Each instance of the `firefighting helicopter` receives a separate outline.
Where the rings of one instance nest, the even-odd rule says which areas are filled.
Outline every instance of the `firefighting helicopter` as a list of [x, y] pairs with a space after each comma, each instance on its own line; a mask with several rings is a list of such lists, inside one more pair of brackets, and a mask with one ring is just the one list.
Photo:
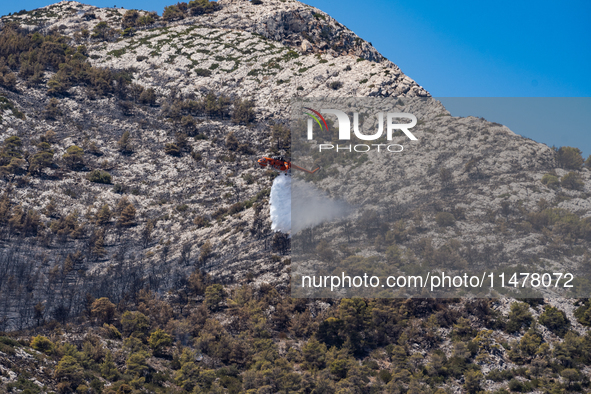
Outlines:
[[292, 164], [290, 160], [286, 159], [282, 156], [275, 156], [271, 157], [263, 157], [256, 161], [263, 168], [269, 167], [280, 172], [285, 174], [286, 176], [291, 174], [292, 167], [301, 171], [313, 174], [321, 168], [319, 167], [311, 171], [298, 166], [294, 164]]

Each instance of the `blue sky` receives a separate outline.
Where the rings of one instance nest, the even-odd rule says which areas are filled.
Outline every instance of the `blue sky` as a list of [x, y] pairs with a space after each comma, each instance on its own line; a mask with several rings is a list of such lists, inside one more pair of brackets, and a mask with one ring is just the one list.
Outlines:
[[591, 79], [589, 73], [591, 60], [591, 1], [568, 1], [560, 3], [553, 1], [473, 1], [405, 0], [399, 1], [373, 0], [365, 3], [348, 0], [308, 0], [309, 4], [324, 10], [375, 46], [378, 50], [429, 91], [433, 96], [448, 97], [540, 97], [591, 96]]
[[[305, 0], [306, 3], [325, 11], [372, 44], [384, 55], [436, 97], [591, 97], [591, 22], [591, 2], [573, 0], [562, 2], [539, 0], [535, 2], [498, 0], [493, 2], [422, 0], [374, 0], [366, 2], [347, 0]], [[498, 111], [487, 111], [486, 106], [479, 108], [473, 107], [474, 115], [505, 124], [519, 133], [548, 144], [560, 146], [567, 142], [557, 132], [517, 129]], [[87, 0], [89, 4], [161, 11], [174, 1], [150, 0]], [[54, 1], [48, 0], [23, 0], [18, 2], [5, 1], [0, 4], [0, 14], [41, 7]], [[591, 132], [587, 129], [574, 131], [567, 143], [579, 146], [587, 154], [591, 154]], [[450, 109], [453, 115], [462, 115], [461, 109]]]

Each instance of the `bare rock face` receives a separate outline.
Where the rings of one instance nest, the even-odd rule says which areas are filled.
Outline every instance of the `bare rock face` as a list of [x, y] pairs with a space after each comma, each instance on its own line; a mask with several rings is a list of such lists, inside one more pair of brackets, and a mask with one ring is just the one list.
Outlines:
[[[222, 9], [210, 17], [200, 17], [199, 22], [214, 26], [243, 30], [260, 34], [275, 41], [294, 47], [301, 45], [304, 39], [311, 42], [315, 51], [327, 52], [336, 55], [351, 55], [363, 58], [370, 61], [381, 62], [385, 59], [376, 49], [325, 13], [313, 7], [291, 0], [271, 0], [255, 6], [248, 1], [220, 1]], [[234, 15], [247, 16], [238, 18]]]

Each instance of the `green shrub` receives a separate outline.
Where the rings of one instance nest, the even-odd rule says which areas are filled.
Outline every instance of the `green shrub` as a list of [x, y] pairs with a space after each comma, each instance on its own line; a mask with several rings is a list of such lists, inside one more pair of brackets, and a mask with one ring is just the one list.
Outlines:
[[172, 21], [177, 20], [184, 19], [185, 15], [184, 14], [179, 8], [177, 5], [171, 5], [165, 7], [163, 12], [162, 17], [165, 21]]
[[104, 21], [101, 21], [94, 27], [92, 33], [91, 37], [94, 38], [102, 40], [107, 40], [113, 37], [114, 37], [116, 31], [108, 25], [108, 23]]
[[209, 223], [209, 222], [206, 217], [202, 216], [197, 216], [193, 221], [194, 224], [199, 228], [207, 226]]
[[473, 394], [479, 392], [481, 389], [481, 385], [484, 379], [482, 372], [471, 370], [467, 370], [464, 376], [465, 378], [464, 388], [468, 393]]
[[585, 300], [584, 304], [580, 306], [574, 311], [574, 315], [580, 323], [587, 326], [591, 326], [591, 303], [589, 299], [588, 299], [586, 300]]
[[500, 382], [508, 380], [512, 378], [513, 378], [514, 374], [512, 370], [508, 369], [509, 370], [504, 370], [492, 369], [486, 376], [486, 380], [491, 380], [495, 382]]
[[560, 337], [564, 336], [570, 327], [570, 323], [566, 316], [564, 312], [554, 307], [550, 306], [546, 306], [544, 312], [540, 316], [538, 320], [540, 324], [544, 325], [551, 331]]
[[447, 227], [452, 226], [454, 225], [456, 220], [453, 214], [452, 214], [448, 212], [438, 212], [435, 219], [437, 224], [442, 227]]
[[177, 145], [173, 143], [167, 143], [164, 148], [165, 153], [169, 155], [176, 156], [180, 156], [181, 152], [181, 151]]
[[151, 106], [155, 105], [156, 101], [156, 97], [155, 92], [153, 88], [149, 88], [143, 90], [140, 95], [139, 98], [140, 103], [145, 104], [147, 104]]
[[[27, 119], [24, 113], [19, 111], [16, 107], [14, 103], [5, 97], [1, 95], [0, 96], [0, 113], [5, 111], [6, 110], [10, 110], [15, 117], [23, 120]], [[0, 117], [0, 121], [2, 119], [1, 115]]]
[[126, 362], [127, 372], [135, 376], [142, 376], [149, 368], [147, 364], [148, 353], [144, 351], [139, 351], [131, 354], [128, 358]]
[[105, 323], [103, 325], [103, 332], [106, 337], [110, 339], [116, 339], [120, 340], [122, 338], [122, 334], [120, 332], [114, 325]]
[[234, 111], [232, 117], [232, 121], [237, 124], [249, 124], [255, 120], [254, 102], [250, 100], [243, 100], [239, 99], [234, 102]]
[[15, 347], [19, 347], [22, 345], [17, 341], [8, 337], [2, 336], [0, 336], [0, 344], [9, 345], [7, 346]]
[[162, 355], [165, 348], [170, 346], [173, 342], [173, 338], [161, 329], [157, 329], [156, 331], [152, 332], [149, 338], [148, 343], [150, 347], [154, 352], [155, 355]]
[[195, 71], [196, 75], [202, 77], [207, 77], [211, 76], [212, 72], [211, 71], [207, 69], [197, 68]]
[[17, 380], [12, 383], [10, 383], [6, 386], [8, 394], [9, 393], [17, 392], [25, 394], [42, 394], [42, 388], [38, 386], [30, 380], [23, 376], [19, 376]]
[[378, 378], [385, 384], [386, 384], [391, 381], [392, 377], [392, 375], [388, 370], [384, 369], [383, 369], [378, 372]]
[[138, 26], [147, 26], [153, 24], [158, 16], [155, 12], [146, 15], [142, 15], [142, 16], [138, 18], [137, 23]]
[[117, 141], [118, 148], [121, 153], [128, 154], [132, 152], [133, 152], [133, 147], [131, 143], [131, 139], [129, 131], [125, 131], [122, 135], [122, 137]]
[[559, 178], [555, 175], [548, 173], [542, 177], [541, 182], [545, 185], [552, 189], [557, 189], [560, 187], [560, 183]]
[[561, 375], [567, 382], [569, 387], [573, 384], [571, 383], [581, 380], [581, 374], [577, 369], [571, 368], [567, 368], [562, 371], [561, 370]]
[[[128, 27], [121, 32], [121, 36], [124, 37], [130, 37], [134, 35], [135, 31], [135, 29], [131, 27]], [[115, 57], [120, 57], [121, 55], [117, 56]], [[126, 53], [124, 52], [124, 50], [122, 54]]]
[[44, 336], [39, 335], [35, 337], [34, 337], [31, 343], [31, 347], [36, 350], [44, 353], [49, 354], [53, 353], [55, 347], [54, 343]]
[[248, 185], [253, 184], [255, 181], [255, 179], [253, 175], [246, 173], [248, 174], [243, 174], [242, 177]]
[[83, 378], [84, 370], [75, 357], [69, 355], [65, 355], [59, 362], [56, 369], [55, 373], [55, 377], [58, 381], [67, 382], [76, 387], [81, 382]]
[[29, 171], [32, 173], [39, 173], [44, 168], [48, 168], [52, 166], [53, 162], [53, 151], [44, 151], [46, 150], [35, 153], [31, 158], [30, 161]]
[[529, 327], [533, 320], [532, 314], [530, 313], [528, 304], [521, 302], [516, 302], [511, 305], [507, 323], [505, 328], [508, 333], [511, 333], [520, 331], [522, 327]]
[[110, 323], [114, 316], [115, 315], [116, 307], [107, 297], [102, 297], [92, 302], [91, 307], [91, 312], [93, 316], [100, 322], [105, 324]]
[[201, 161], [202, 159], [202, 155], [201, 153], [196, 151], [192, 151], [191, 153], [191, 157], [196, 161]]
[[128, 28], [135, 27], [137, 23], [137, 21], [140, 16], [139, 12], [136, 10], [128, 10], [124, 15], [122, 21], [122, 28], [126, 29]]
[[316, 370], [324, 368], [326, 360], [326, 356], [327, 348], [325, 344], [320, 342], [313, 337], [302, 347], [302, 354], [305, 360], [304, 367], [310, 370]]
[[73, 146], [68, 147], [65, 154], [64, 153], [63, 158], [67, 166], [72, 169], [75, 170], [81, 169], [84, 165], [84, 161], [83, 156], [84, 153], [83, 149], [75, 145], [71, 145]]
[[108, 172], [100, 170], [97, 169], [90, 172], [87, 177], [90, 182], [106, 184], [111, 184], [112, 179], [110, 174]]
[[114, 185], [113, 190], [114, 193], [121, 194], [125, 193], [127, 189], [128, 188], [123, 185], [124, 184], [118, 183]]
[[531, 382], [523, 382], [515, 379], [511, 379], [508, 385], [509, 389], [513, 392], [523, 392], [523, 393], [532, 391], [534, 388]]
[[328, 86], [329, 88], [333, 90], [337, 90], [341, 88], [343, 85], [344, 84], [340, 81], [332, 81]]
[[214, 284], [207, 287], [205, 291], [205, 304], [210, 310], [215, 311], [219, 309], [220, 305], [226, 297], [226, 293], [222, 285], [218, 284]]
[[562, 186], [567, 189], [574, 190], [583, 190], [584, 186], [584, 183], [580, 175], [576, 172], [570, 172], [568, 173], [562, 177], [561, 182]]
[[149, 318], [140, 312], [136, 312], [126, 311], [121, 317], [121, 323], [124, 335], [129, 335], [134, 334], [135, 337], [139, 337], [141, 338], [147, 334], [150, 328], [150, 323]]
[[227, 136], [225, 141], [226, 145], [226, 146], [230, 151], [234, 151], [238, 149], [239, 143], [239, 142], [233, 131], [231, 131]]
[[188, 4], [189, 12], [190, 10], [191, 15], [196, 15], [214, 12], [217, 8], [217, 3], [207, 0], [191, 0]]
[[578, 148], [570, 147], [560, 147], [556, 152], [556, 160], [558, 165], [563, 168], [570, 169], [578, 169], [582, 166], [584, 161], [582, 157], [582, 152]]

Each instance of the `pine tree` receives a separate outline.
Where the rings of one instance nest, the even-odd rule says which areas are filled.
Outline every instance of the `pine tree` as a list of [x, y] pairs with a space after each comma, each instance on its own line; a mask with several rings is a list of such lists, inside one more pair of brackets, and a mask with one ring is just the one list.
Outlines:
[[100, 226], [102, 226], [109, 223], [111, 219], [112, 215], [112, 213], [108, 204], [104, 204], [99, 210], [96, 215], [96, 221], [95, 223]]
[[45, 306], [40, 302], [34, 306], [34, 317], [37, 321], [37, 326], [39, 326], [43, 318], [44, 314]]
[[68, 254], [63, 266], [63, 271], [64, 275], [67, 275], [74, 267], [74, 263], [72, 259], [71, 254]]
[[155, 330], [157, 331], [152, 332], [149, 338], [148, 342], [150, 347], [153, 351], [156, 356], [162, 356], [165, 348], [171, 346], [173, 342], [173, 338], [168, 334], [164, 331], [160, 329]]
[[126, 196], [123, 196], [119, 201], [115, 209], [115, 211], [117, 214], [121, 214], [122, 211], [130, 204]]
[[8, 196], [8, 192], [5, 192], [0, 200], [0, 224], [2, 224], [6, 223], [9, 219], [11, 215], [10, 202], [10, 200]]
[[142, 350], [131, 354], [128, 358], [126, 362], [127, 368], [127, 372], [138, 377], [143, 375], [149, 368], [147, 364], [148, 353]]
[[105, 323], [110, 323], [112, 320], [115, 313], [115, 305], [106, 297], [102, 297], [93, 301], [90, 308], [91, 310], [91, 314], [97, 318], [97, 321]]
[[102, 231], [97, 237], [97, 238], [92, 249], [92, 254], [96, 257], [94, 258], [99, 259], [103, 257], [107, 254], [105, 249], [104, 246], [104, 237]]
[[135, 220], [136, 210], [133, 204], [129, 203], [122, 211], [119, 217], [117, 224], [120, 227], [130, 227], [134, 225], [135, 225]]
[[69, 168], [73, 170], [77, 170], [81, 169], [84, 165], [84, 159], [83, 157], [84, 153], [83, 149], [77, 146], [73, 145], [68, 147], [65, 154], [62, 156], [66, 164]]
[[[44, 214], [48, 217], [54, 217], [55, 214], [57, 209], [57, 204], [56, 204], [54, 199], [52, 197], [44, 210]], [[1, 214], [1, 207], [0, 209], [0, 216]]]
[[107, 351], [107, 353], [102, 364], [101, 365], [100, 369], [102, 377], [110, 381], [115, 381], [118, 379], [119, 375], [116, 364], [114, 363], [111, 351]]
[[119, 151], [125, 154], [127, 154], [133, 152], [133, 147], [130, 141], [130, 135], [129, 131], [125, 131], [120, 139], [119, 138], [118, 145]]
[[8, 221], [9, 226], [12, 231], [21, 232], [22, 230], [25, 217], [26, 214], [22, 206], [23, 205], [19, 205], [14, 208], [12, 215]]
[[152, 235], [154, 228], [154, 221], [152, 220], [148, 220], [145, 225], [141, 235], [142, 239], [142, 243], [144, 248], [147, 248], [152, 240]]

